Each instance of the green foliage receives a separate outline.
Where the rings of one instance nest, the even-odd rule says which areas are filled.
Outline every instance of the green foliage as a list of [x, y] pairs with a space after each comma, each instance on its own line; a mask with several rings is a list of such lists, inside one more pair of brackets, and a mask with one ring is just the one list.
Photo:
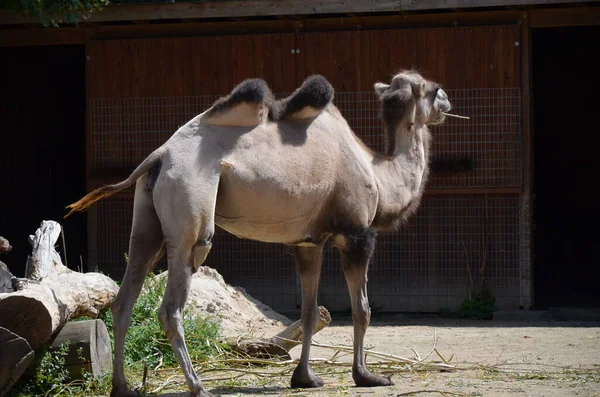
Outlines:
[[27, 369], [25, 373], [18, 382], [14, 385], [9, 393], [9, 397], [15, 396], [22, 397], [54, 395], [54, 391], [62, 386], [63, 382], [68, 378], [68, 372], [65, 367], [65, 362], [69, 349], [68, 340], [57, 348], [59, 349], [52, 350], [45, 346], [36, 352], [36, 358], [34, 364]]
[[[177, 360], [158, 318], [158, 313], [166, 287], [167, 278], [158, 276], [151, 273], [145, 281], [142, 292], [133, 310], [131, 324], [128, 331], [125, 347], [125, 365], [130, 366], [142, 366], [145, 362], [149, 367], [154, 367], [161, 363], [165, 366], [177, 365]], [[220, 324], [217, 318], [196, 316], [186, 308], [183, 313], [183, 326], [187, 345], [192, 360], [201, 360], [211, 356], [215, 347], [210, 342], [219, 337]], [[112, 316], [109, 310], [104, 310], [99, 317], [105, 322], [113, 342]]]
[[26, 15], [38, 18], [41, 24], [47, 27], [52, 26], [59, 26], [60, 23], [71, 24], [76, 24], [83, 19], [87, 19], [92, 12], [100, 10], [104, 6], [109, 5], [109, 0], [7, 0], [0, 3], [0, 8], [5, 9], [19, 13], [25, 13]]
[[[145, 281], [142, 292], [134, 308], [125, 343], [125, 364], [128, 369], [140, 369], [146, 364], [152, 369], [160, 364], [165, 367], [178, 365], [174, 352], [158, 319], [158, 313], [166, 287], [167, 278], [150, 273]], [[56, 350], [50, 350], [45, 346], [36, 352], [36, 361], [13, 387], [7, 397], [57, 396], [62, 395], [74, 396], [106, 394], [110, 389], [111, 374], [101, 377], [95, 377], [85, 372], [83, 381], [68, 382], [68, 373], [65, 367], [65, 359], [68, 353], [68, 346], [66, 342]], [[217, 318], [196, 316], [186, 308], [183, 313], [183, 326], [191, 360], [200, 361], [209, 358], [226, 347], [215, 342], [220, 332], [220, 323]], [[100, 311], [99, 318], [106, 323], [114, 353], [113, 319], [109, 308]], [[83, 351], [77, 351], [78, 357], [83, 357]], [[77, 320], [87, 319], [84, 317]]]
[[445, 308], [439, 311], [442, 317], [453, 318], [472, 319], [489, 320], [493, 318], [493, 313], [495, 309], [495, 296], [486, 290], [485, 290], [480, 293], [472, 295], [472, 297], [464, 300], [458, 310], [454, 311]]

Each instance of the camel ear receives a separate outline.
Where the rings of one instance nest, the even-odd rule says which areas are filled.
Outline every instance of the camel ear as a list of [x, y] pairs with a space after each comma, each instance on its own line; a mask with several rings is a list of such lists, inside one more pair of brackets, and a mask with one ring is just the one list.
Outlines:
[[419, 98], [423, 97], [425, 94], [426, 84], [427, 83], [423, 82], [419, 84], [412, 84], [413, 92], [414, 92], [416, 97]]
[[378, 82], [374, 84], [374, 90], [377, 95], [380, 96], [391, 86], [383, 83]]

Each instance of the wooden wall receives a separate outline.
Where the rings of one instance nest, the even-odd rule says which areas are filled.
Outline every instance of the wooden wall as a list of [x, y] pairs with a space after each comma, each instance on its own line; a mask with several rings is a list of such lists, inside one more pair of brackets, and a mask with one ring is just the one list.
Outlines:
[[[495, 89], [518, 88], [520, 83], [520, 49], [518, 45], [520, 34], [518, 24], [482, 27], [433, 28], [340, 32], [259, 34], [255, 35], [89, 41], [87, 49], [89, 107], [92, 114], [90, 144], [98, 146], [89, 153], [89, 170], [94, 177], [107, 173], [107, 166], [114, 168], [133, 167], [174, 132], [177, 127], [206, 108], [220, 95], [228, 94], [243, 79], [257, 76], [265, 79], [275, 93], [289, 93], [299, 86], [304, 78], [313, 73], [323, 74], [338, 92], [336, 104], [350, 116], [375, 97], [371, 95], [373, 82], [389, 80], [401, 68], [413, 68], [450, 90]], [[470, 124], [492, 125], [505, 111], [506, 104], [485, 94], [490, 103], [486, 104], [492, 110]], [[357, 133], [377, 150], [383, 144], [381, 135], [370, 130], [363, 133], [361, 126], [350, 121]], [[355, 117], [356, 123], [377, 124], [375, 107]], [[133, 129], [137, 133], [145, 133], [143, 142], [135, 142], [132, 149], [125, 153], [121, 151], [138, 138], [125, 136]], [[444, 140], [452, 141], [453, 137], [442, 131], [438, 142], [445, 147]], [[469, 106], [469, 97], [463, 92], [457, 92], [458, 100]], [[94, 132], [121, 134], [105, 135], [94, 141]], [[351, 98], [343, 94], [361, 92], [363, 97]], [[493, 185], [500, 188], [509, 178], [504, 178]]]
[[[451, 120], [443, 127], [434, 127], [434, 152], [443, 159], [466, 156], [473, 160], [474, 168], [466, 171], [433, 174], [429, 186], [443, 196], [425, 200], [421, 217], [408, 225], [404, 234], [384, 235], [380, 237], [378, 265], [373, 267], [370, 279], [388, 286], [376, 292], [389, 310], [433, 310], [440, 304], [456, 306], [468, 284], [463, 247], [469, 247], [470, 258], [482, 258], [489, 249], [488, 268], [500, 296], [518, 300], [519, 233], [519, 193], [522, 186], [521, 75], [520, 24], [487, 26], [240, 35], [141, 39], [92, 40], [88, 42], [88, 188], [122, 177], [172, 134], [177, 127], [204, 110], [245, 78], [262, 77], [278, 95], [291, 92], [311, 73], [323, 74], [336, 88], [336, 103], [358, 135], [375, 148], [381, 148], [381, 135], [372, 87], [375, 81], [387, 81], [400, 68], [413, 68], [442, 85], [456, 101], [457, 112], [471, 116], [470, 122]], [[281, 310], [292, 310], [297, 303], [297, 283], [289, 251], [285, 247], [240, 240], [217, 232], [214, 250], [206, 264], [217, 268], [229, 282], [243, 286], [258, 299]], [[123, 254], [126, 250], [131, 218], [131, 195], [131, 190], [97, 206], [97, 263], [116, 278], [124, 271]], [[328, 251], [323, 273], [331, 286], [320, 298], [332, 308], [347, 305], [341, 272], [333, 253]], [[404, 280], [402, 292], [392, 285], [397, 278]], [[505, 194], [493, 199], [480, 194], [488, 192]], [[406, 253], [404, 246], [413, 248], [414, 252]]]
[[313, 73], [323, 74], [333, 85], [337, 91], [370, 91], [374, 82], [380, 80], [386, 81], [399, 68], [414, 68], [448, 88], [495, 88], [520, 87], [520, 49], [517, 44], [521, 38], [518, 24], [482, 27], [429, 28], [368, 31], [263, 34], [251, 35], [89, 41], [88, 46], [88, 94], [90, 98], [125, 98], [130, 97], [220, 95], [227, 93], [244, 78], [259, 76], [267, 81], [274, 92], [288, 92], [294, 90], [305, 77]]

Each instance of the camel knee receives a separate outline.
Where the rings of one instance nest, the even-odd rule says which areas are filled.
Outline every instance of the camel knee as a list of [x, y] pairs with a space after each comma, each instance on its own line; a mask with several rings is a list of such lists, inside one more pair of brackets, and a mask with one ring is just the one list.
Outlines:
[[195, 273], [198, 269], [205, 261], [212, 247], [212, 242], [211, 244], [210, 238], [207, 239], [199, 240], [195, 245], [193, 249], [193, 272]]
[[174, 336], [178, 334], [177, 330], [181, 323], [181, 314], [180, 310], [170, 308], [166, 305], [163, 305], [159, 310], [158, 317], [161, 324], [166, 334], [168, 339], [171, 340]]
[[364, 329], [365, 329], [369, 326], [371, 317], [371, 310], [367, 302], [364, 304], [357, 304], [353, 312], [353, 320], [354, 324]]

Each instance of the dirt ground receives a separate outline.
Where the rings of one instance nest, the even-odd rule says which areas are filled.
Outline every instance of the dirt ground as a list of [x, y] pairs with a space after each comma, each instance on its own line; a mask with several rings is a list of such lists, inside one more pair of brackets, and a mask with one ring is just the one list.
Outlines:
[[[408, 358], [415, 358], [415, 350], [423, 360], [434, 348], [434, 335], [437, 339], [436, 350], [458, 368], [452, 372], [428, 371], [410, 373], [406, 372], [393, 375], [395, 386], [371, 389], [354, 387], [349, 366], [332, 365], [314, 366], [315, 371], [321, 375], [326, 383], [323, 388], [311, 390], [289, 390], [289, 374], [270, 381], [255, 377], [247, 378], [243, 384], [233, 382], [229, 385], [213, 382], [206, 382], [208, 389], [226, 396], [349, 396], [401, 396], [405, 395], [428, 396], [453, 395], [476, 396], [600, 396], [600, 322], [538, 320], [534, 321], [497, 321], [453, 320], [436, 317], [415, 317], [397, 316], [387, 320], [374, 320], [367, 334], [365, 345], [374, 351], [393, 354]], [[313, 338], [315, 342], [326, 344], [352, 345], [352, 328], [349, 319], [334, 319], [332, 323]], [[313, 347], [311, 357], [331, 358], [333, 350]], [[160, 397], [185, 397], [188, 393], [169, 393]], [[291, 350], [292, 358], [299, 358], [300, 346]], [[441, 360], [434, 351], [425, 361]], [[350, 362], [351, 356], [339, 357], [336, 360]], [[214, 372], [210, 374], [201, 374], [202, 378], [219, 376]], [[265, 335], [271, 336], [273, 328], [265, 328]], [[255, 330], [255, 335], [260, 336], [261, 330]]]

